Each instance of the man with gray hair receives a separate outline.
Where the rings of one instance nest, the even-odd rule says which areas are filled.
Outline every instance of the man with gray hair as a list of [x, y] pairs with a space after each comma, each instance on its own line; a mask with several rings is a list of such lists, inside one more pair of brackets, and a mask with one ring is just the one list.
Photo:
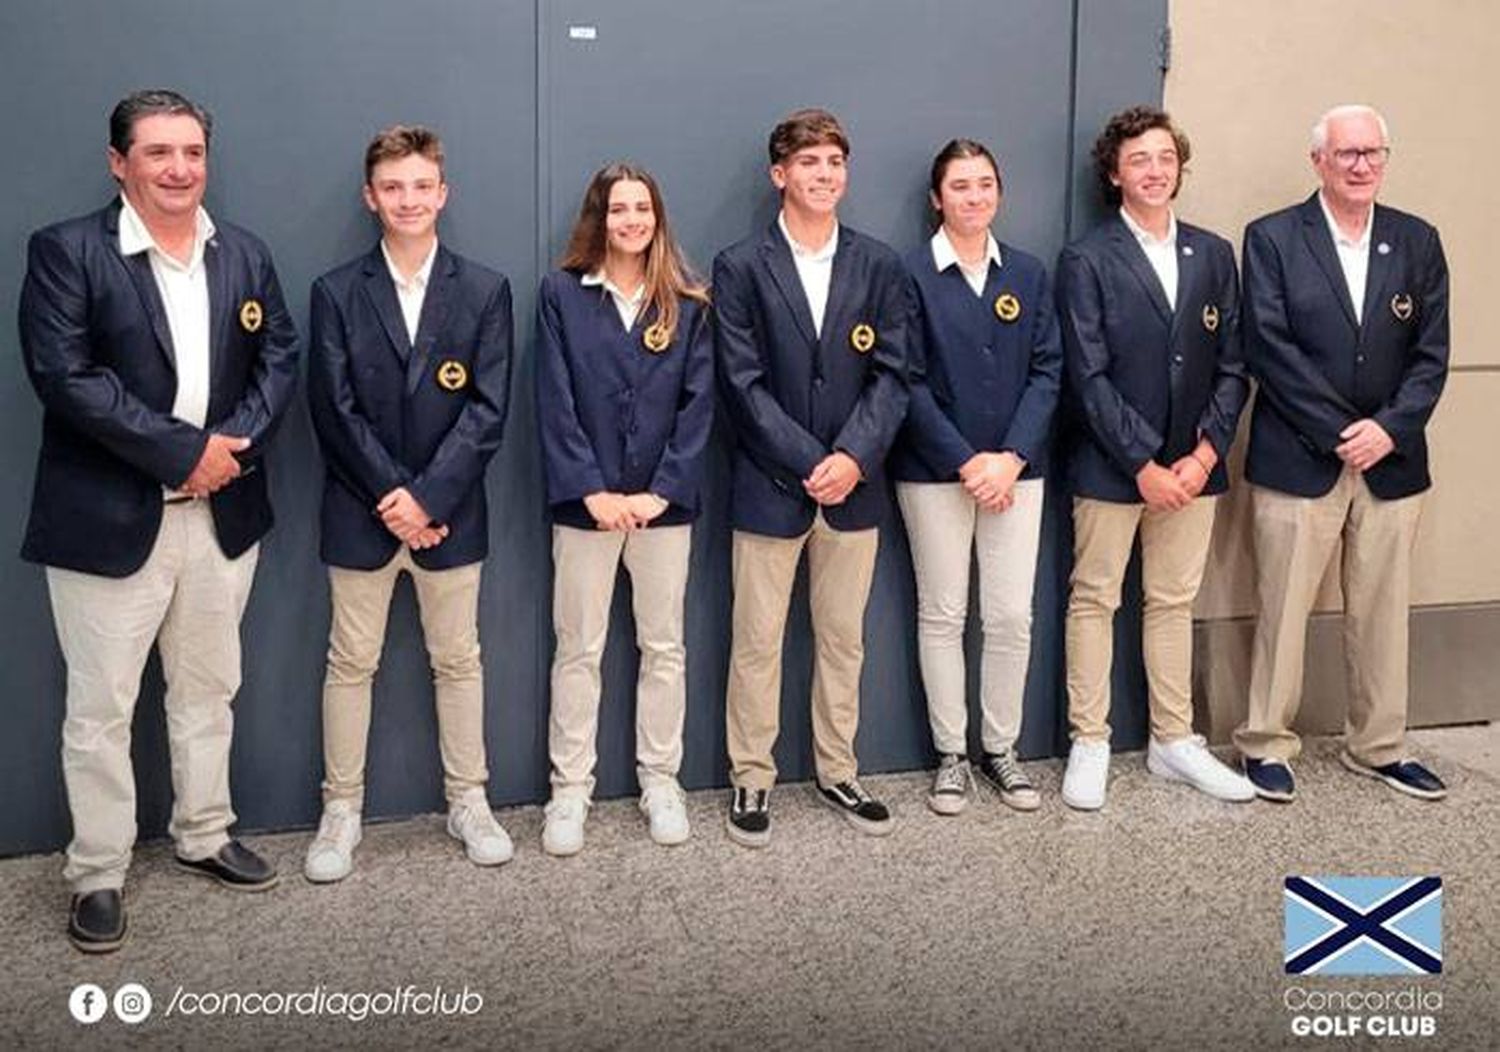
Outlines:
[[1342, 539], [1341, 574], [1349, 697], [1343, 765], [1409, 795], [1433, 801], [1447, 794], [1442, 780], [1403, 752], [1408, 698], [1408, 610], [1412, 545], [1429, 476], [1425, 429], [1446, 379], [1449, 349], [1448, 274], [1438, 232], [1422, 219], [1375, 203], [1391, 152], [1385, 120], [1368, 106], [1339, 106], [1322, 115], [1313, 130], [1311, 160], [1322, 187], [1303, 203], [1262, 218], [1247, 227], [1243, 253], [1245, 358], [1258, 384], [1245, 474], [1253, 485], [1253, 516], [1260, 612], [1255, 633], [1247, 721], [1234, 732], [1247, 775], [1262, 798], [1290, 802], [1296, 790], [1290, 764], [1301, 744], [1290, 728], [1301, 699], [1307, 624], [1320, 582]]
[[212, 220], [203, 208], [211, 119], [201, 107], [173, 91], [138, 91], [117, 104], [110, 119], [109, 167], [121, 192], [101, 210], [45, 228], [31, 236], [19, 314], [24, 363], [45, 411], [34, 493], [22, 556], [44, 565], [56, 632], [68, 670], [61, 761], [74, 830], [63, 874], [73, 891], [68, 938], [86, 953], [114, 950], [127, 934], [122, 890], [136, 834], [135, 782], [130, 753], [131, 721], [148, 653], [160, 645], [174, 802], [169, 828], [180, 866], [237, 890], [262, 891], [277, 882], [275, 867], [227, 833], [235, 818], [228, 788], [233, 699], [241, 682], [239, 624], [251, 588], [260, 540], [272, 523], [263, 453], [296, 382], [296, 337], [267, 248], [250, 233]]

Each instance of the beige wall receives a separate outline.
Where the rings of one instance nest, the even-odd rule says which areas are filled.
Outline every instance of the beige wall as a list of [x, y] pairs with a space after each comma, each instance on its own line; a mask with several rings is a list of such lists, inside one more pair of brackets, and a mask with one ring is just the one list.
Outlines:
[[[1500, 221], [1500, 133], [1488, 117], [1500, 95], [1500, 2], [1490, 0], [1171, 0], [1172, 66], [1166, 77], [1165, 104], [1192, 139], [1194, 157], [1178, 208], [1183, 217], [1238, 241], [1249, 219], [1304, 198], [1317, 184], [1307, 158], [1309, 129], [1321, 112], [1336, 103], [1364, 102], [1380, 108], [1391, 125], [1393, 155], [1381, 200], [1428, 218], [1442, 233], [1452, 277], [1452, 359], [1455, 369], [1429, 431], [1436, 488], [1429, 495], [1418, 545], [1415, 602], [1423, 605], [1500, 600], [1500, 412]], [[1254, 612], [1246, 489], [1242, 484], [1222, 506], [1215, 553], [1197, 611], [1201, 617], [1245, 616]], [[1338, 591], [1326, 581], [1324, 607], [1336, 607]]]

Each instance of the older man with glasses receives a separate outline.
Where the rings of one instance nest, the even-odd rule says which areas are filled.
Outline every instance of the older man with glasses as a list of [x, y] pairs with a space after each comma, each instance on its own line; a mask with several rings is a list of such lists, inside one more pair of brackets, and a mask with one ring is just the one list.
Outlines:
[[1311, 159], [1322, 186], [1303, 203], [1254, 221], [1247, 229], [1243, 253], [1243, 330], [1246, 361], [1258, 382], [1246, 472], [1252, 485], [1260, 613], [1255, 634], [1247, 722], [1234, 733], [1248, 776], [1263, 798], [1290, 802], [1296, 790], [1290, 765], [1301, 745], [1291, 727], [1302, 693], [1307, 622], [1323, 576], [1342, 539], [1341, 575], [1349, 704], [1343, 763], [1348, 769], [1429, 801], [1447, 794], [1442, 780], [1403, 752], [1408, 700], [1408, 614], [1411, 556], [1424, 491], [1430, 487], [1425, 429], [1446, 379], [1449, 349], [1448, 274], [1437, 230], [1417, 217], [1375, 203], [1391, 153], [1386, 121], [1369, 106], [1341, 106], [1324, 113], [1313, 129]]

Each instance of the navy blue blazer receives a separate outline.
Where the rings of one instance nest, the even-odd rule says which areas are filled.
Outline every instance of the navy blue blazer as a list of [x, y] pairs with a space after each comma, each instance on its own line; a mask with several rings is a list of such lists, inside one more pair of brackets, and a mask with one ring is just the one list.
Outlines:
[[698, 514], [702, 465], [713, 418], [713, 366], [708, 307], [683, 297], [672, 342], [657, 353], [647, 347], [644, 336], [655, 320], [655, 311], [644, 306], [629, 331], [624, 328], [611, 296], [603, 286], [585, 286], [576, 272], [554, 271], [543, 278], [538, 299], [539, 343], [536, 382], [537, 411], [549, 503], [556, 523], [590, 530], [596, 525], [581, 498], [600, 491], [628, 493], [651, 492], [669, 501], [669, 507], [651, 526], [690, 523]]
[[734, 528], [770, 536], [795, 537], [809, 530], [818, 507], [801, 484], [824, 457], [841, 450], [857, 461], [864, 477], [842, 504], [823, 509], [827, 524], [840, 531], [872, 528], [883, 520], [889, 503], [883, 463], [908, 406], [906, 322], [911, 303], [910, 280], [898, 256], [882, 243], [840, 224], [820, 339], [787, 242], [774, 221], [767, 230], [721, 252], [714, 262], [715, 340], [720, 386], [734, 434], [732, 517]]
[[488, 551], [488, 523], [484, 479], [486, 466], [500, 444], [507, 410], [512, 351], [512, 313], [509, 283], [503, 275], [437, 246], [413, 347], [384, 255], [378, 243], [370, 252], [320, 277], [312, 287], [309, 401], [326, 468], [321, 511], [321, 557], [330, 565], [365, 571], [386, 565], [402, 543], [385, 527], [375, 509], [385, 493], [404, 485], [434, 521], [449, 527], [448, 537], [436, 547], [412, 552], [414, 561], [425, 569], [446, 569], [479, 561]]
[[44, 407], [42, 439], [22, 556], [29, 561], [111, 577], [125, 577], [142, 567], [154, 544], [162, 518], [163, 486], [180, 487], [199, 461], [211, 432], [250, 438], [251, 447], [238, 455], [244, 473], [209, 499], [217, 540], [226, 557], [238, 557], [268, 531], [273, 520], [262, 453], [296, 383], [297, 333], [285, 305], [269, 251], [259, 238], [223, 222], [204, 250], [210, 306], [210, 396], [204, 429], [171, 416], [177, 388], [174, 349], [165, 312], [146, 252], [124, 257], [119, 249], [119, 199], [99, 211], [40, 230], [31, 236], [19, 312], [21, 343], [27, 371]]
[[1227, 488], [1226, 458], [1249, 390], [1240, 348], [1237, 276], [1231, 244], [1206, 230], [1178, 221], [1176, 310], [1170, 308], [1161, 283], [1136, 238], [1117, 213], [1063, 251], [1059, 262], [1058, 299], [1069, 401], [1075, 417], [1067, 455], [1068, 473], [1074, 495], [1124, 503], [1142, 502], [1134, 477], [1151, 460], [1168, 467], [1207, 437], [1219, 459], [1202, 493], [1219, 494]]
[[938, 272], [928, 243], [908, 254], [905, 262], [913, 278], [917, 308], [910, 332], [911, 381], [909, 413], [890, 456], [891, 477], [906, 481], [943, 482], [957, 480], [959, 467], [978, 452], [1013, 451], [1027, 463], [1022, 478], [1045, 476], [1054, 416], [1061, 382], [1062, 354], [1052, 291], [1044, 265], [1036, 258], [1007, 245], [1000, 245], [1001, 267], [991, 262], [983, 294], [977, 298], [957, 264]]
[[1437, 229], [1417, 217], [1379, 205], [1374, 208], [1362, 325], [1356, 322], [1349, 291], [1316, 193], [1303, 203], [1256, 220], [1246, 230], [1244, 252], [1246, 360], [1259, 385], [1252, 417], [1246, 475], [1253, 483], [1298, 496], [1317, 497], [1331, 490], [1344, 466], [1335, 453], [1341, 431], [1356, 420], [1371, 417], [1394, 439], [1395, 449], [1363, 475], [1370, 490], [1378, 498], [1395, 499], [1421, 492], [1431, 485], [1424, 428], [1437, 403], [1447, 374], [1449, 348], [1448, 273]]

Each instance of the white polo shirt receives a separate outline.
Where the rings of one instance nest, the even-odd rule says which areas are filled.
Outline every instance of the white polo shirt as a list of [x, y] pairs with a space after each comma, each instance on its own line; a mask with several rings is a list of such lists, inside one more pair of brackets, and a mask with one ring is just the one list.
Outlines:
[[1340, 265], [1352, 303], [1356, 321], [1362, 324], [1362, 310], [1367, 282], [1371, 233], [1373, 222], [1373, 205], [1365, 220], [1361, 237], [1356, 240], [1349, 239], [1341, 230], [1320, 189], [1318, 196], [1319, 203], [1335, 246]]
[[778, 228], [790, 247], [797, 272], [809, 305], [817, 335], [820, 336], [830, 288], [833, 261], [837, 247], [839, 228], [836, 221], [826, 244], [812, 249], [802, 245], [792, 237], [787, 227], [784, 211], [778, 214]]
[[605, 276], [604, 272], [600, 270], [580, 278], [580, 285], [587, 287], [603, 287], [610, 297], [624, 327], [628, 332], [633, 325], [645, 298], [645, 284], [643, 280], [632, 295], [628, 295]]
[[409, 340], [414, 348], [422, 309], [437, 249], [436, 240], [423, 263], [409, 281], [404, 277], [395, 263], [383, 238], [381, 250], [396, 290]]
[[184, 264], [161, 249], [128, 199], [122, 192], [119, 226], [120, 251], [125, 257], [147, 252], [155, 283], [161, 298], [172, 342], [177, 384], [172, 411], [173, 417], [201, 428], [205, 426], [210, 394], [210, 313], [208, 283], [204, 262], [205, 245], [215, 235], [215, 226], [201, 205], [197, 213], [195, 238], [189, 260]]
[[986, 234], [986, 255], [974, 269], [968, 268], [959, 257], [944, 227], [940, 226], [930, 240], [930, 248], [936, 269], [941, 272], [956, 264], [977, 298], [983, 296], [988, 276], [989, 265], [992, 261], [997, 268], [1003, 266], [997, 242], [990, 233]]
[[1178, 262], [1176, 253], [1177, 229], [1175, 214], [1169, 210], [1169, 223], [1166, 237], [1159, 239], [1136, 223], [1122, 205], [1120, 212], [1123, 221], [1139, 243], [1159, 280], [1170, 308], [1174, 311], [1178, 278]]

